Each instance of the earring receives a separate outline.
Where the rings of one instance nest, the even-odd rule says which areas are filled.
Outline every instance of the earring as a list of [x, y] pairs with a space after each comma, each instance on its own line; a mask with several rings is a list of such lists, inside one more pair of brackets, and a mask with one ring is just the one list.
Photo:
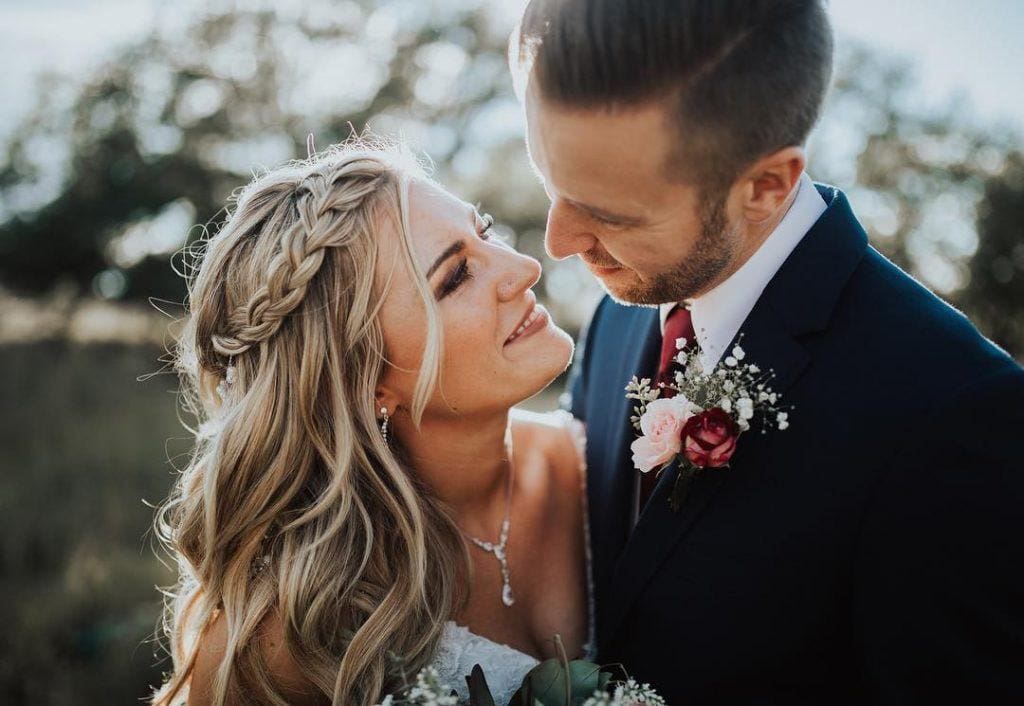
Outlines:
[[387, 442], [388, 438], [388, 427], [389, 417], [387, 408], [382, 406], [380, 412], [383, 416], [383, 420], [381, 426], [381, 430], [382, 436], [384, 441]]

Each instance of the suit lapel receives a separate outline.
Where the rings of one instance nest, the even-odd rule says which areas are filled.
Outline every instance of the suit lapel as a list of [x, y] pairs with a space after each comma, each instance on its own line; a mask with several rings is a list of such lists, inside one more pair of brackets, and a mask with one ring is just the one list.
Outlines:
[[[615, 632], [634, 601], [676, 544], [683, 538], [713, 501], [720, 488], [728, 481], [729, 469], [704, 471], [692, 481], [686, 501], [678, 513], [671, 511], [668, 499], [677, 474], [677, 467], [673, 463], [662, 474], [612, 573], [608, 601], [611, 607], [607, 614], [602, 639], [609, 639]], [[804, 348], [785, 331], [767, 300], [761, 300], [741, 329], [747, 360], [775, 373], [772, 388], [781, 394], [796, 380], [810, 360]], [[743, 464], [745, 456], [745, 448], [752, 439], [741, 437], [733, 465]], [[630, 427], [629, 442], [634, 437]]]
[[613, 568], [627, 540], [631, 522], [634, 480], [629, 448], [633, 435], [629, 420], [632, 410], [632, 401], [625, 398], [625, 385], [633, 374], [650, 377], [661, 345], [657, 310], [630, 308], [618, 312], [627, 318], [623, 325], [612, 328], [606, 335], [614, 336], [614, 350], [622, 351], [616, 363], [595, 379], [602, 385], [593, 397], [596, 404], [590, 408], [588, 428], [588, 500], [591, 510], [595, 585], [598, 589], [597, 603], [599, 623], [604, 621], [602, 614], [609, 603], [606, 594]]

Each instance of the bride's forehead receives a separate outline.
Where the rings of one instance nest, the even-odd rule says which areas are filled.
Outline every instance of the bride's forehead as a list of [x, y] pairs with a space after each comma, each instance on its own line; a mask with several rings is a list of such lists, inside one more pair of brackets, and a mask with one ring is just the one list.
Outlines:
[[464, 236], [467, 230], [473, 227], [475, 208], [442, 188], [429, 182], [416, 181], [409, 184], [409, 216], [412, 242], [418, 246], [435, 247], [440, 243], [444, 248], [454, 238]]

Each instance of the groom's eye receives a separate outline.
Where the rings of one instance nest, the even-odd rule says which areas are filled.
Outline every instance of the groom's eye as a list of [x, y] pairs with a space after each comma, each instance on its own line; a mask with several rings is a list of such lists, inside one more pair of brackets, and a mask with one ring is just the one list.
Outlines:
[[628, 225], [619, 221], [610, 219], [594, 214], [590, 216], [599, 223], [608, 228], [614, 230], [621, 230], [629, 227]]

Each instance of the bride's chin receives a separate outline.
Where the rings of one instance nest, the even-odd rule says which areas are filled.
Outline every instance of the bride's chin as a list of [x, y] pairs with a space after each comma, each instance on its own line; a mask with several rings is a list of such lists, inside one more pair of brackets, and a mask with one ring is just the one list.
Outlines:
[[575, 345], [571, 337], [559, 328], [553, 327], [543, 345], [538, 345], [528, 358], [516, 366], [524, 383], [530, 381], [528, 389], [524, 389], [521, 401], [528, 399], [543, 391], [568, 369], [572, 361]]

